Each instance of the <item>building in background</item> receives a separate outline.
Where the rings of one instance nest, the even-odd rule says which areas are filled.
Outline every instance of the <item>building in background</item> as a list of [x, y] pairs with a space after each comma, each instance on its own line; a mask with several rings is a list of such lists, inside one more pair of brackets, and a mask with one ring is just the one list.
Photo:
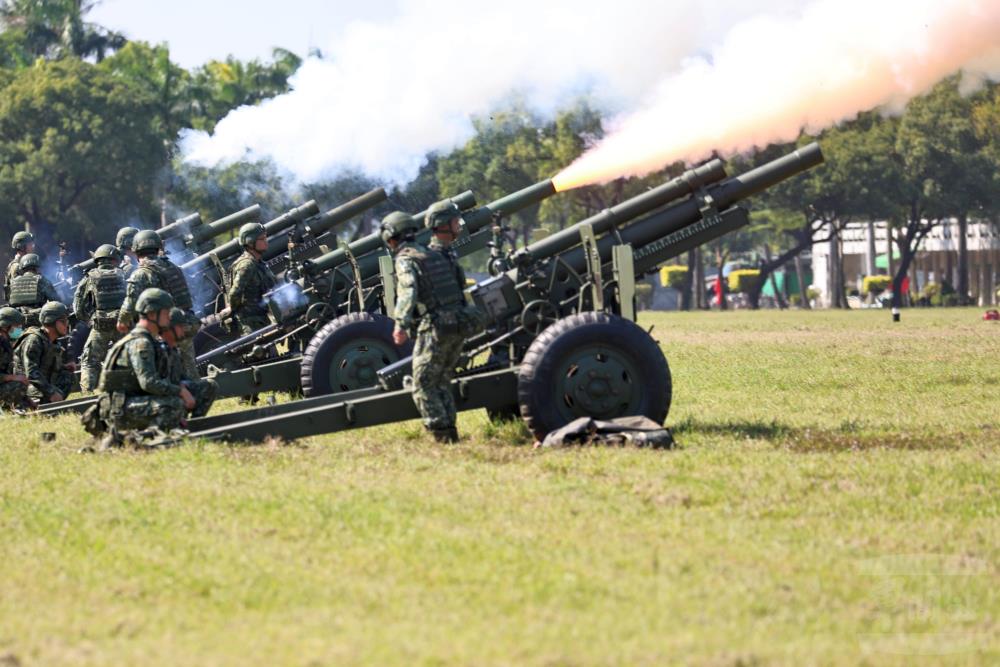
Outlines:
[[[888, 275], [890, 263], [887, 247], [887, 227], [885, 222], [849, 224], [841, 233], [839, 246], [835, 249], [832, 243], [819, 243], [813, 247], [814, 287], [820, 292], [819, 305], [830, 306], [831, 300], [832, 252], [839, 252], [843, 259], [843, 277], [848, 289], [860, 289], [865, 275]], [[923, 241], [908, 273], [910, 294], [920, 294], [928, 283], [942, 284], [943, 280], [956, 289], [958, 285], [959, 224], [956, 219], [936, 226]], [[966, 240], [968, 253], [969, 287], [972, 303], [980, 305], [994, 305], [997, 301], [996, 291], [1000, 283], [1000, 225], [970, 221], [967, 226]], [[898, 268], [899, 250], [894, 247], [891, 265]]]

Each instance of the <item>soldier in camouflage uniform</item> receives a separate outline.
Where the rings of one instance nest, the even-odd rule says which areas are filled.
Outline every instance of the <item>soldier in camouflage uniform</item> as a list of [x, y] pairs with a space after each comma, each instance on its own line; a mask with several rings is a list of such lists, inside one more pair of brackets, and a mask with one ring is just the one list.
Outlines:
[[27, 327], [39, 326], [39, 314], [42, 307], [47, 303], [53, 301], [60, 301], [59, 295], [50, 281], [39, 273], [40, 269], [40, 260], [37, 254], [29, 253], [22, 257], [19, 265], [20, 271], [11, 284], [10, 306], [18, 308], [25, 315]]
[[119, 267], [127, 280], [138, 264], [138, 260], [132, 248], [133, 241], [135, 236], [139, 230], [133, 227], [126, 227], [119, 230], [117, 235], [115, 244], [121, 254], [121, 261]]
[[186, 336], [187, 324], [186, 313], [178, 308], [173, 308], [170, 312], [170, 326], [160, 331], [160, 335], [166, 346], [169, 364], [169, 371], [168, 375], [170, 382], [187, 387], [195, 401], [195, 406], [189, 413], [190, 417], [197, 418], [207, 415], [216, 397], [218, 389], [217, 383], [211, 379], [190, 378], [184, 374], [183, 361], [177, 344]]
[[42, 307], [39, 314], [40, 326], [28, 328], [14, 345], [15, 361], [15, 374], [27, 376], [30, 383], [27, 392], [28, 398], [42, 404], [64, 400], [70, 394], [73, 383], [73, 366], [64, 364], [64, 352], [56, 341], [69, 333], [69, 312], [65, 305], [51, 300]]
[[[401, 216], [389, 215], [383, 222], [383, 237], [395, 253], [395, 271], [397, 279], [394, 342], [402, 346], [410, 337], [415, 339], [413, 358], [413, 398], [427, 428], [439, 442], [457, 442], [456, 408], [451, 389], [451, 380], [461, 356], [465, 337], [474, 333], [482, 319], [464, 298], [465, 276], [449, 246], [461, 234], [461, 214], [457, 206], [448, 199], [429, 208], [424, 225], [435, 233], [429, 248], [416, 243]], [[397, 242], [392, 238], [391, 233], [398, 229], [404, 231]]]
[[14, 256], [7, 266], [4, 279], [4, 297], [5, 303], [9, 303], [11, 284], [20, 272], [19, 262], [23, 256], [34, 252], [34, 236], [28, 232], [21, 231], [13, 235], [11, 246], [15, 253]]
[[21, 334], [20, 328], [24, 323], [24, 315], [16, 309], [11, 307], [0, 308], [0, 408], [11, 409], [35, 407], [27, 398], [27, 389], [29, 382], [26, 376], [14, 373], [14, 352], [11, 340], [19, 338]]
[[[135, 328], [113, 346], [106, 357], [99, 384], [100, 395], [96, 412], [104, 426], [110, 431], [106, 445], [120, 444], [121, 431], [140, 430], [154, 426], [166, 432], [181, 425], [186, 411], [195, 408], [195, 399], [184, 385], [171, 381], [166, 346], [156, 337], [170, 325], [170, 312], [175, 303], [168, 292], [157, 288], [150, 288], [143, 291], [136, 300], [134, 307], [139, 320]], [[87, 423], [92, 415], [84, 415], [85, 424], [91, 433], [100, 432]]]
[[188, 336], [178, 344], [184, 361], [185, 374], [189, 377], [199, 377], [192, 338], [200, 327], [200, 319], [193, 313], [193, 299], [182, 270], [165, 256], [160, 254], [163, 247], [162, 240], [154, 231], [145, 230], [137, 233], [133, 241], [133, 248], [139, 259], [139, 265], [128, 279], [125, 299], [119, 312], [117, 328], [119, 332], [126, 333], [134, 325], [136, 317], [136, 305], [138, 298], [146, 289], [159, 288], [170, 294], [175, 304], [187, 313], [189, 319]]
[[264, 295], [274, 288], [277, 281], [271, 270], [262, 260], [262, 255], [268, 250], [268, 240], [264, 226], [258, 223], [249, 223], [240, 228], [239, 239], [245, 251], [230, 267], [227, 283], [228, 285], [227, 301], [242, 335], [249, 334], [270, 324]]
[[101, 365], [108, 350], [121, 336], [116, 327], [119, 309], [126, 295], [126, 283], [124, 275], [120, 268], [121, 254], [115, 246], [106, 244], [99, 247], [93, 256], [97, 265], [78, 284], [74, 299], [74, 312], [79, 320], [87, 323], [91, 328], [80, 358], [81, 370], [81, 389], [90, 392], [96, 387], [100, 374]]

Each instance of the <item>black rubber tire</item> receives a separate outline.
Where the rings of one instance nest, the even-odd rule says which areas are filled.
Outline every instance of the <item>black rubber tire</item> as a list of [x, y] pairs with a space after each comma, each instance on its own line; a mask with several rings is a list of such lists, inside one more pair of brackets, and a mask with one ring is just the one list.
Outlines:
[[[606, 419], [632, 414], [645, 416], [658, 423], [663, 423], [668, 414], [672, 396], [672, 381], [667, 361], [659, 346], [651, 336], [632, 321], [604, 313], [586, 312], [560, 319], [541, 333], [530, 346], [519, 369], [518, 386], [518, 399], [521, 415], [530, 431], [539, 439], [580, 415]], [[605, 349], [629, 365], [637, 376], [625, 378], [624, 382], [630, 389], [629, 404], [611, 405], [605, 414], [582, 415], [580, 406], [572, 405], [568, 397], [557, 395], [571, 375], [559, 376], [576, 355], [596, 348]]]
[[[311, 339], [303, 355], [300, 370], [300, 377], [302, 389], [305, 396], [310, 397], [327, 395], [361, 387], [334, 386], [331, 377], [330, 369], [335, 359], [346, 346], [359, 339], [375, 340], [384, 345], [391, 353], [386, 354], [381, 365], [376, 370], [411, 354], [414, 345], [411, 340], [401, 347], [395, 346], [392, 339], [394, 324], [393, 320], [383, 315], [364, 312], [344, 315], [325, 324]], [[367, 386], [374, 386], [373, 382]]]

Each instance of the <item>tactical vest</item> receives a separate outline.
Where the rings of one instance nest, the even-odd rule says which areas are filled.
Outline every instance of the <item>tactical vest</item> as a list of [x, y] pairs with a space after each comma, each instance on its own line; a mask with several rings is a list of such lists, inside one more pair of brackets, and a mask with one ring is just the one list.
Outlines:
[[459, 284], [454, 267], [450, 261], [439, 251], [418, 246], [407, 246], [400, 250], [398, 256], [411, 258], [416, 262], [420, 270], [420, 276], [418, 282], [418, 309], [421, 315], [442, 310], [457, 310], [466, 304], [462, 288]]
[[91, 271], [89, 275], [89, 285], [93, 298], [96, 312], [94, 317], [97, 323], [108, 321], [117, 321], [118, 312], [126, 296], [126, 282], [123, 274], [119, 269], [109, 268], [98, 268]]
[[18, 351], [23, 344], [32, 337], [37, 337], [43, 342], [44, 350], [40, 362], [40, 369], [44, 378], [51, 379], [55, 375], [61, 360], [61, 354], [59, 349], [49, 338], [45, 330], [37, 326], [33, 326], [25, 331], [17, 341], [14, 347], [15, 355], [15, 373], [27, 376], [27, 370], [23, 365]]
[[42, 289], [42, 276], [36, 273], [25, 273], [16, 277], [12, 282], [11, 289], [10, 305], [21, 309], [30, 308], [41, 308], [44, 304], [45, 298]]
[[158, 371], [161, 376], [166, 376], [168, 369], [166, 365], [166, 358], [159, 343], [149, 332], [139, 329], [134, 329], [130, 333], [113, 345], [107, 355], [101, 375], [98, 388], [99, 392], [109, 394], [119, 392], [130, 394], [139, 394], [143, 393], [141, 386], [125, 352], [127, 346], [130, 342], [142, 338], [148, 338], [153, 344], [156, 355], [155, 359]]
[[150, 261], [146, 261], [141, 265], [153, 271], [161, 288], [168, 292], [173, 298], [176, 307], [189, 311], [193, 310], [193, 300], [186, 280], [182, 270], [166, 258], [160, 257]]
[[[235, 261], [229, 272], [228, 278], [227, 291], [231, 288], [238, 273], [248, 266], [250, 270], [254, 272], [258, 278], [261, 291], [261, 295], [251, 295], [262, 297], [276, 286], [276, 278], [264, 262], [258, 260], [246, 253]], [[266, 314], [267, 310], [262, 303], [252, 302], [246, 302], [243, 306], [244, 314]]]

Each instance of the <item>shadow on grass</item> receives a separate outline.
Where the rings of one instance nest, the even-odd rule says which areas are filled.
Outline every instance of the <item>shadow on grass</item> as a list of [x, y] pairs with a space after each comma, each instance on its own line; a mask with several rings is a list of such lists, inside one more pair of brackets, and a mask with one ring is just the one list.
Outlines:
[[800, 453], [815, 453], [875, 450], [879, 449], [920, 451], [959, 449], [968, 441], [978, 439], [959, 433], [949, 433], [865, 432], [854, 422], [846, 422], [836, 429], [813, 427], [797, 428], [779, 421], [739, 420], [707, 421], [689, 417], [674, 425], [673, 432], [681, 440], [685, 434], [727, 437], [742, 440], [760, 440], [768, 442], [777, 448]]

